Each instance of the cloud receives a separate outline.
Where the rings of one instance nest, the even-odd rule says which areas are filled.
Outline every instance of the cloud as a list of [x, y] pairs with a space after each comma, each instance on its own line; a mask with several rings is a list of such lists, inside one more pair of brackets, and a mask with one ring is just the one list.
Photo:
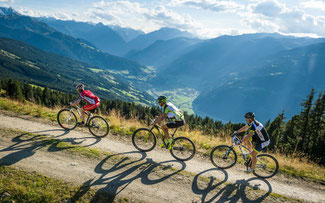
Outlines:
[[264, 1], [257, 4], [256, 5], [253, 11], [255, 13], [259, 13], [264, 15], [265, 16], [272, 17], [276, 17], [277, 16], [286, 10], [285, 5], [281, 4], [276, 0], [266, 0], [268, 1]]
[[0, 3], [14, 3], [14, 0], [0, 0]]
[[146, 31], [152, 31], [166, 26], [181, 29], [187, 29], [191, 28], [196, 27], [198, 23], [193, 20], [190, 16], [184, 16], [174, 12], [168, 9], [163, 5], [158, 5], [154, 7], [145, 7], [138, 2], [134, 2], [123, 0], [120, 1], [110, 2], [101, 1], [101, 2], [94, 3], [92, 7], [88, 9], [87, 15], [92, 18], [98, 21], [102, 21], [108, 24], [115, 24], [119, 25], [123, 27], [130, 27], [136, 29], [140, 29]]
[[304, 10], [299, 7], [288, 7], [284, 4], [280, 4], [277, 0], [267, 0], [248, 5], [246, 13], [241, 14], [243, 18], [241, 22], [245, 25], [249, 26], [257, 31], [262, 32], [270, 32], [270, 31], [283, 33], [284, 34], [294, 34], [301, 35], [302, 33], [309, 34], [316, 34], [320, 36], [325, 36], [325, 16], [318, 16], [318, 17], [306, 14]]
[[198, 9], [202, 9], [209, 10], [216, 12], [233, 12], [240, 9], [244, 9], [246, 7], [234, 1], [227, 1], [207, 0], [176, 0], [171, 2], [172, 5], [183, 5], [193, 7]]
[[303, 8], [315, 9], [325, 11], [325, 3], [324, 1], [310, 0], [312, 1], [307, 1], [300, 3], [300, 6]]
[[46, 11], [41, 11], [26, 9], [17, 9], [16, 11], [21, 14], [33, 17], [52, 17], [63, 20], [73, 20], [76, 15], [80, 16], [77, 14], [73, 13], [69, 15], [63, 12], [58, 12], [50, 13]]

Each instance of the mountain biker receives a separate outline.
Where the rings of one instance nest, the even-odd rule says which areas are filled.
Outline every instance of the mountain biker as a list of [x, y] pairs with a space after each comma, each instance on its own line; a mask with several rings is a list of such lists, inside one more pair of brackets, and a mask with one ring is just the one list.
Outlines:
[[161, 126], [161, 127], [164, 133], [164, 137], [166, 141], [167, 139], [169, 143], [169, 149], [171, 149], [173, 140], [174, 139], [170, 138], [168, 131], [169, 128], [177, 128], [183, 126], [185, 123], [183, 112], [176, 107], [170, 102], [167, 102], [167, 97], [163, 96], [159, 96], [157, 100], [158, 100], [159, 107], [160, 106], [164, 108], [164, 113], [155, 120], [151, 125], [155, 125], [159, 123], [167, 117], [170, 120], [167, 122], [168, 123]]
[[90, 111], [96, 109], [100, 104], [100, 99], [96, 96], [89, 90], [84, 90], [84, 85], [82, 84], [78, 84], [75, 89], [78, 91], [79, 95], [79, 97], [74, 101], [69, 104], [72, 106], [76, 106], [81, 100], [85, 100], [87, 103], [83, 108], [81, 111], [81, 116], [82, 122], [79, 122], [76, 124], [83, 125], [85, 124], [85, 111]]
[[[245, 172], [249, 173], [253, 171], [254, 171], [256, 162], [257, 153], [261, 151], [263, 149], [270, 144], [270, 141], [269, 136], [266, 130], [262, 124], [256, 120], [255, 121], [255, 116], [254, 112], [246, 112], [245, 117], [247, 124], [248, 125], [244, 126], [237, 131], [233, 132], [236, 133], [240, 133], [247, 130], [248, 129], [250, 129], [249, 134], [245, 135], [241, 141], [240, 142], [245, 144], [250, 150], [251, 152], [252, 160], [250, 168]], [[251, 140], [255, 143], [254, 148], [252, 146]]]

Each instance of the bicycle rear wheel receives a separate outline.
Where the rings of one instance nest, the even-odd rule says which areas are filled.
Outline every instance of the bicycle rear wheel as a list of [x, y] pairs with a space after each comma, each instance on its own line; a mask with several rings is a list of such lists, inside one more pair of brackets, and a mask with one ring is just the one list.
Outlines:
[[191, 159], [194, 157], [196, 150], [194, 143], [188, 138], [184, 137], [178, 137], [174, 139], [173, 144], [173, 145], [170, 151], [172, 156], [176, 159], [182, 161], [186, 161]]
[[99, 116], [94, 116], [89, 120], [88, 127], [91, 134], [97, 137], [104, 137], [108, 135], [109, 131], [109, 125], [107, 121], [103, 117]]
[[140, 128], [135, 131], [132, 136], [132, 142], [136, 149], [137, 149], [140, 151], [146, 152], [150, 151], [155, 148], [156, 142], [156, 137], [153, 133], [153, 132], [146, 128]]
[[69, 130], [73, 130], [77, 125], [77, 117], [74, 112], [70, 109], [63, 109], [58, 112], [57, 117], [58, 124], [64, 129]]
[[257, 161], [255, 166], [254, 175], [261, 178], [270, 178], [274, 176], [278, 171], [279, 167], [278, 161], [272, 155], [266, 154], [260, 154], [258, 155], [257, 156]]
[[222, 169], [226, 169], [231, 167], [234, 166], [237, 161], [237, 155], [233, 148], [229, 146], [225, 145], [219, 145], [212, 150], [210, 154], [210, 159], [213, 165], [217, 167]]

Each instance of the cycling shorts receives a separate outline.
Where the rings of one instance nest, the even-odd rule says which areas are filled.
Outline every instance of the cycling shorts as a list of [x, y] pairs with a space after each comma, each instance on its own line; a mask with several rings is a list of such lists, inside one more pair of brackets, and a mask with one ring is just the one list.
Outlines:
[[177, 128], [183, 126], [185, 124], [184, 120], [180, 120], [182, 121], [170, 121], [166, 124], [168, 128]]
[[100, 102], [98, 102], [94, 104], [88, 104], [83, 107], [83, 108], [85, 111], [89, 111], [94, 109], [97, 108], [100, 104]]
[[270, 138], [269, 140], [262, 142], [256, 143], [254, 149], [255, 151], [259, 152], [270, 144]]

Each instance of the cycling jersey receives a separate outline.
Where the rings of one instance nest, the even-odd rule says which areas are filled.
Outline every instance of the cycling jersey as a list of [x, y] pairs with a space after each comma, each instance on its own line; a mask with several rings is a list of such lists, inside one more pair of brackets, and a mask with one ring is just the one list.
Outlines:
[[81, 92], [77, 100], [75, 101], [81, 101], [82, 99], [86, 101], [89, 104], [94, 104], [100, 102], [100, 99], [96, 96], [89, 90], [83, 90], [85, 91]]
[[166, 113], [168, 118], [171, 119], [173, 119], [177, 121], [181, 121], [185, 119], [184, 118], [183, 112], [173, 105], [172, 103], [168, 102], [167, 102], [164, 108], [164, 113]]
[[100, 99], [96, 96], [89, 90], [85, 90], [81, 93], [80, 94], [78, 98], [75, 102], [80, 101], [83, 99], [84, 100], [88, 103], [88, 104], [83, 107], [84, 110], [89, 111], [94, 109], [98, 106], [100, 105]]
[[250, 126], [250, 132], [252, 132], [254, 133], [252, 137], [253, 141], [259, 143], [261, 143], [269, 140], [269, 136], [263, 125], [259, 122], [255, 120], [250, 124], [247, 125]]

